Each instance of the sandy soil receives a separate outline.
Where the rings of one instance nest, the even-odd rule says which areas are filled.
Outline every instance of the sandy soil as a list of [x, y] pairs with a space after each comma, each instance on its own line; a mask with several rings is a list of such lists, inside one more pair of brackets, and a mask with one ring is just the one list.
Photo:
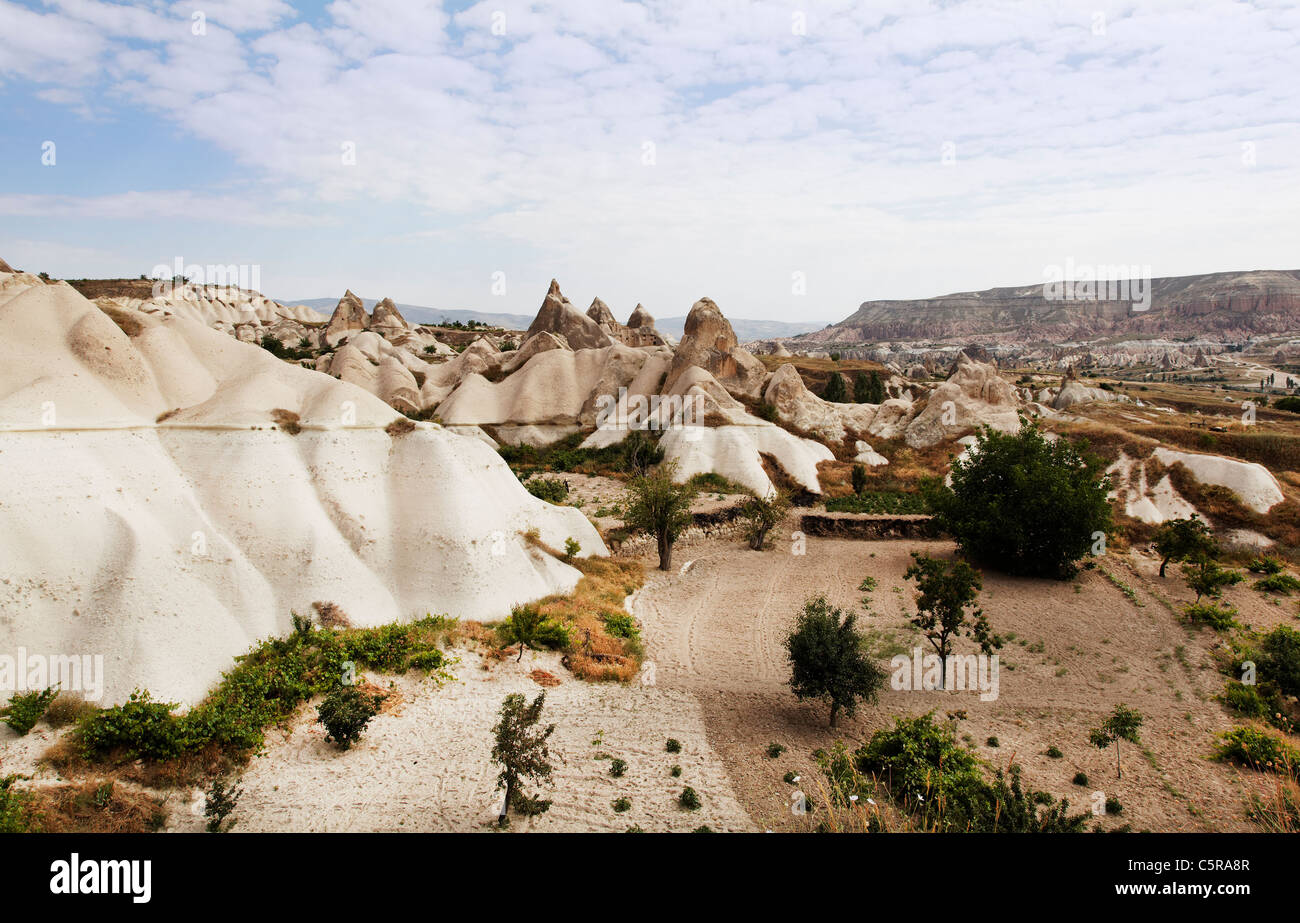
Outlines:
[[[494, 662], [489, 670], [476, 652], [456, 651], [462, 662], [453, 669], [458, 679], [439, 688], [431, 681], [407, 677], [376, 678], [384, 686], [390, 681], [402, 700], [393, 712], [373, 718], [362, 740], [346, 752], [325, 741], [313, 707], [304, 709], [287, 733], [274, 731], [263, 756], [255, 758], [239, 782], [244, 790], [237, 812], [237, 831], [346, 832], [379, 831], [492, 831], [500, 805], [490, 753], [497, 710], [507, 693], [520, 692], [531, 698], [543, 690], [528, 674], [540, 668], [562, 681], [546, 690], [545, 719], [558, 725], [551, 744], [556, 768], [553, 788], [542, 793], [554, 801], [549, 811], [535, 820], [512, 817], [511, 831], [623, 831], [635, 824], [647, 831], [690, 831], [703, 824], [719, 832], [751, 829], [719, 759], [708, 749], [701, 710], [688, 692], [654, 687], [585, 684], [571, 678], [554, 654], [525, 655], [522, 663]], [[699, 793], [703, 807], [693, 812], [679, 807], [675, 799], [687, 784]], [[200, 830], [203, 817], [178, 811], [171, 830]], [[612, 757], [625, 760], [629, 767], [620, 779], [609, 774]], [[611, 804], [622, 796], [631, 800], [631, 809], [617, 814]], [[669, 737], [681, 741], [681, 753], [665, 752]], [[683, 767], [679, 778], [669, 775], [674, 764]]]
[[[877, 704], [864, 707], [832, 733], [825, 707], [797, 702], [784, 683], [789, 675], [781, 642], [804, 599], [822, 592], [835, 604], [860, 608], [859, 581], [869, 573], [879, 581], [863, 629], [877, 632], [878, 647], [913, 647], [910, 586], [902, 579], [912, 549], [949, 554], [948, 543], [869, 542], [809, 538], [805, 556], [791, 555], [789, 545], [757, 553], [733, 543], [715, 543], [682, 556], [684, 572], [656, 573], [635, 600], [660, 686], [692, 692], [702, 706], [712, 747], [721, 754], [743, 806], [758, 823], [772, 829], [803, 829], [807, 821], [789, 810], [794, 786], [781, 781], [787, 770], [805, 777], [815, 769], [810, 753], [840, 738], [857, 743], [898, 716], [965, 710], [960, 729], [993, 765], [1020, 762], [1033, 785], [1089, 809], [1094, 790], [1119, 797], [1123, 816], [1103, 818], [1104, 828], [1130, 822], [1137, 830], [1254, 830], [1242, 813], [1247, 789], [1266, 792], [1267, 779], [1207, 760], [1215, 734], [1233, 723], [1212, 697], [1224, 684], [1207, 659], [1213, 633], [1188, 632], [1145, 586], [1150, 582], [1164, 598], [1180, 602], [1186, 593], [1177, 577], [1154, 579], [1154, 564], [1140, 559], [1138, 574], [1113, 555], [1104, 565], [1118, 580], [1134, 587], [1138, 606], [1099, 571], [1087, 571], [1072, 582], [1021, 580], [986, 573], [983, 605], [996, 632], [1016, 636], [1001, 652], [1000, 697], [986, 704], [973, 692], [884, 691]], [[1099, 752], [1088, 744], [1087, 732], [1121, 701], [1144, 713], [1143, 748], [1125, 747], [1122, 779], [1116, 779], [1114, 749]], [[1290, 618], [1288, 609], [1271, 605], [1249, 589], [1231, 594], [1250, 623], [1265, 626]], [[764, 755], [769, 741], [788, 748], [775, 760]], [[1082, 769], [1091, 780], [1087, 789], [1072, 785], [1072, 777]], [[1064, 752], [1057, 760], [1044, 755], [1052, 745]], [[995, 735], [999, 748], [984, 744]]]

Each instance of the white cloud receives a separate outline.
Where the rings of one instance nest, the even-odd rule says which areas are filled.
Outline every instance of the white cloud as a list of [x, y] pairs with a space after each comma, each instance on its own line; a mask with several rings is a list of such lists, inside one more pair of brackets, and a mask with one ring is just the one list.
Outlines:
[[[1038, 279], [1044, 263], [1075, 259], [1152, 264], [1158, 274], [1293, 263], [1282, 216], [1300, 206], [1300, 93], [1295, 78], [1300, 11], [1232, 2], [1109, 4], [1103, 34], [1093, 34], [1095, 1], [1033, 5], [1005, 2], [807, 2], [805, 35], [784, 2], [521, 3], [489, 0], [449, 17], [438, 4], [335, 0], [320, 23], [306, 24], [277, 1], [210, 4], [208, 35], [191, 37], [183, 3], [160, 12], [86, 0], [57, 0], [57, 13], [38, 15], [0, 0], [0, 32], [24, 36], [0, 64], [0, 75], [40, 82], [46, 100], [74, 105], [91, 89], [170, 121], [233, 158], [271, 204], [237, 208], [246, 221], [265, 207], [270, 222], [315, 219], [285, 204], [311, 202], [350, 216], [373, 206], [411, 206], [445, 234], [449, 224], [479, 247], [476, 272], [503, 259], [529, 261], [516, 274], [594, 279], [664, 313], [680, 313], [705, 289], [737, 300], [736, 313], [778, 314], [797, 309], [788, 296], [790, 271], [807, 271], [818, 317], [843, 317], [864, 297], [905, 297]], [[100, 215], [124, 199], [94, 196], [83, 207]], [[438, 288], [411, 266], [401, 285]], [[1258, 162], [1242, 163], [1242, 143], [1255, 143]], [[356, 165], [342, 161], [344, 143], [355, 144]], [[497, 10], [505, 13], [503, 36], [491, 31]], [[56, 203], [62, 214], [79, 208], [70, 197]], [[0, 205], [31, 207], [9, 195]]]

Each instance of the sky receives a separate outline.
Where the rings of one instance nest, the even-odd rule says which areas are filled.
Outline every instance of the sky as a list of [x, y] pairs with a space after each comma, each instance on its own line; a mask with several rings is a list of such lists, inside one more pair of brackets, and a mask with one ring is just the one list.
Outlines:
[[357, 293], [416, 305], [533, 314], [553, 277], [581, 309], [598, 295], [624, 320], [639, 301], [656, 317], [683, 315], [704, 295], [733, 317], [835, 322], [863, 302], [1042, 282], [1054, 267], [1136, 267], [1153, 277], [1231, 270], [1300, 268], [1300, 5], [1276, 2], [1006, 2], [935, 0], [683, 0], [442, 3], [417, 0], [203, 0], [125, 4], [94, 0], [0, 1], [0, 256], [17, 267], [65, 278], [141, 275], [165, 264], [253, 267], [264, 294], [289, 300]]

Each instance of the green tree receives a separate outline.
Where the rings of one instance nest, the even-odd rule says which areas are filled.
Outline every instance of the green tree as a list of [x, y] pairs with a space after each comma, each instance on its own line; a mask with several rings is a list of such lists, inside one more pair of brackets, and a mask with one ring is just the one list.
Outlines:
[[1245, 577], [1238, 571], [1223, 568], [1208, 555], [1200, 555], [1195, 559], [1182, 565], [1183, 577], [1189, 589], [1196, 593], [1196, 603], [1200, 602], [1204, 595], [1217, 600], [1221, 596], [1224, 588], [1242, 582]]
[[510, 617], [504, 621], [498, 629], [499, 636], [505, 644], [515, 643], [519, 645], [519, 655], [516, 662], [521, 661], [525, 649], [537, 650], [544, 647], [561, 648], [567, 646], [569, 639], [568, 631], [564, 626], [543, 616], [535, 605], [521, 605], [513, 608]]
[[1162, 579], [1165, 575], [1166, 565], [1172, 561], [1181, 561], [1202, 556], [1212, 558], [1217, 556], [1217, 547], [1209, 528], [1196, 513], [1189, 519], [1175, 519], [1167, 521], [1158, 527], [1154, 536], [1154, 545], [1161, 558], [1159, 575]]
[[869, 375], [859, 371], [854, 378], [854, 401], [858, 403], [881, 404], [885, 399], [885, 388], [878, 371], [872, 369]]
[[341, 750], [346, 750], [359, 739], [366, 726], [378, 711], [383, 696], [362, 692], [356, 685], [340, 684], [332, 689], [318, 707], [318, 720], [327, 730], [326, 740], [335, 742]]
[[886, 679], [886, 672], [870, 658], [862, 636], [855, 628], [856, 615], [830, 606], [824, 597], [818, 595], [806, 602], [785, 642], [792, 673], [789, 683], [797, 698], [829, 701], [830, 707], [830, 726], [835, 728], [840, 709], [853, 716], [858, 700], [873, 701]]
[[968, 458], [953, 461], [950, 488], [931, 480], [923, 491], [935, 517], [935, 524], [955, 537], [966, 558], [1016, 575], [1068, 577], [1077, 570], [1075, 562], [1089, 552], [1099, 532], [1106, 535], [1111, 527], [1111, 508], [1107, 495], [1110, 487], [1103, 460], [1088, 452], [1085, 444], [1073, 445], [1064, 439], [1048, 441], [1038, 426], [1023, 417], [1020, 431], [1008, 435], [984, 426]]
[[499, 712], [499, 719], [493, 730], [495, 741], [491, 755], [492, 760], [501, 767], [496, 788], [505, 792], [498, 824], [506, 825], [508, 811], [512, 807], [526, 816], [538, 815], [549, 809], [551, 802], [536, 795], [526, 795], [521, 787], [525, 781], [541, 784], [549, 781], [553, 773], [548, 742], [556, 727], [553, 723], [543, 728], [539, 726], [546, 695], [542, 691], [530, 705], [522, 694], [514, 693], [506, 696]]
[[692, 523], [690, 505], [695, 492], [688, 486], [675, 483], [676, 464], [671, 461], [660, 465], [651, 472], [636, 476], [629, 482], [629, 498], [625, 504], [624, 523], [630, 531], [648, 532], [656, 537], [660, 569], [666, 571], [671, 568], [671, 556], [673, 544], [682, 531]]
[[740, 515], [748, 523], [747, 534], [751, 550], [762, 550], [768, 534], [784, 517], [789, 509], [790, 503], [788, 495], [781, 491], [777, 491], [771, 497], [749, 497], [742, 503]]
[[1123, 704], [1119, 704], [1108, 718], [1098, 727], [1089, 731], [1089, 742], [1099, 749], [1105, 749], [1112, 743], [1116, 744], [1117, 767], [1117, 778], [1122, 778], [1120, 751], [1120, 740], [1126, 740], [1136, 745], [1139, 741], [1138, 730], [1143, 722], [1143, 716], [1135, 710], [1129, 708]]
[[916, 580], [918, 593], [916, 604], [918, 612], [910, 621], [933, 646], [941, 664], [941, 679], [946, 689], [946, 663], [954, 638], [965, 634], [978, 644], [983, 653], [990, 654], [998, 644], [991, 632], [986, 616], [975, 606], [982, 583], [980, 573], [963, 561], [949, 562], [912, 552], [914, 562], [905, 573], [905, 579]]
[[843, 375], [838, 372], [832, 372], [822, 395], [823, 399], [829, 402], [844, 403], [848, 401], [848, 397]]
[[866, 487], [867, 481], [867, 470], [864, 464], [855, 464], [851, 470], [851, 482], [854, 493], [860, 495]]

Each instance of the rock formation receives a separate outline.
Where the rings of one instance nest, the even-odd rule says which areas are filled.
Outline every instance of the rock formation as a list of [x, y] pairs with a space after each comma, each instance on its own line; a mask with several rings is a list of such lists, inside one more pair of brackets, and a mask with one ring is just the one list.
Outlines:
[[704, 369], [730, 391], [756, 397], [767, 374], [762, 363], [747, 351], [739, 347], [736, 335], [716, 304], [707, 297], [696, 302], [687, 316], [682, 339], [677, 345], [673, 362], [665, 387], [670, 389], [687, 368], [694, 366]]
[[563, 340], [570, 349], [577, 350], [602, 348], [611, 345], [612, 339], [597, 322], [579, 312], [561, 292], [557, 281], [553, 279], [540, 309], [525, 335], [525, 341], [539, 333], [547, 332]]
[[326, 344], [331, 347], [337, 346], [339, 342], [369, 328], [371, 322], [361, 299], [349, 289], [340, 299], [326, 327], [324, 337]]

